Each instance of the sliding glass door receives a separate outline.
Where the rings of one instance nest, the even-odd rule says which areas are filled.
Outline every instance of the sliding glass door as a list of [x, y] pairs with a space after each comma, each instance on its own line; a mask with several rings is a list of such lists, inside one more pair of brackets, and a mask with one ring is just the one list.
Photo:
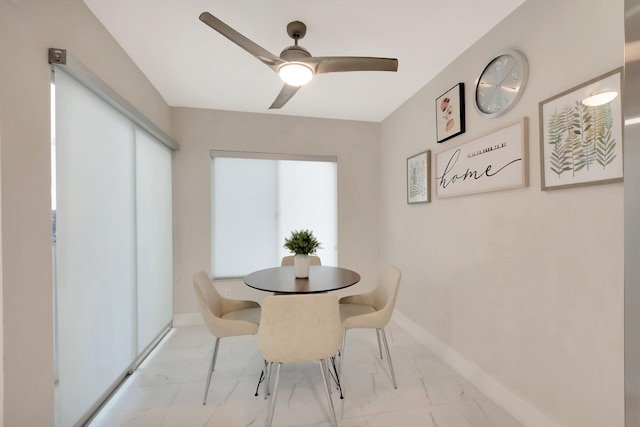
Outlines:
[[131, 121], [65, 72], [55, 72], [55, 159], [53, 205], [55, 223], [54, 248], [55, 262], [57, 379], [56, 404], [58, 426], [72, 426], [87, 416], [126, 374], [136, 359], [172, 320], [172, 232], [171, 199], [171, 151], [135, 126]]

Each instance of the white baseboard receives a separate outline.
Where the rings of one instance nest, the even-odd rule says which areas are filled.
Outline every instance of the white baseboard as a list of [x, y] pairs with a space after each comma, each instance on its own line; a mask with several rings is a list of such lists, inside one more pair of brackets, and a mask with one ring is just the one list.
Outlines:
[[394, 310], [393, 321], [424, 345], [443, 361], [456, 371], [466, 380], [526, 427], [559, 427], [559, 425], [551, 420], [547, 416], [515, 394], [501, 383], [432, 335], [400, 312]]
[[173, 327], [180, 327], [201, 325], [205, 323], [204, 322], [201, 312], [194, 312], [196, 313], [174, 314], [173, 321]]

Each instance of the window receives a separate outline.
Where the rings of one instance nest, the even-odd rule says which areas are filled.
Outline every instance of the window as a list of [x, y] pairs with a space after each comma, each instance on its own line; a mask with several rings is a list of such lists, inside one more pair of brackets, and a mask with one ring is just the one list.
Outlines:
[[241, 277], [253, 271], [279, 265], [282, 257], [290, 253], [282, 246], [292, 230], [311, 229], [323, 246], [317, 253], [324, 265], [337, 265], [337, 166], [336, 157], [276, 155], [271, 154], [212, 151], [212, 275], [217, 279]]

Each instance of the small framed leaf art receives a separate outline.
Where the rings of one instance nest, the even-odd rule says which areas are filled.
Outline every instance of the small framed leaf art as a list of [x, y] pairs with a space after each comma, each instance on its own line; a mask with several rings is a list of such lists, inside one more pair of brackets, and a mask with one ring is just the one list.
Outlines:
[[431, 152], [428, 150], [407, 158], [407, 203], [411, 204], [416, 203], [423, 203], [430, 202], [431, 172], [430, 166], [431, 160]]
[[618, 182], [623, 181], [623, 118], [620, 93], [622, 68], [618, 68], [539, 103], [541, 158], [541, 187], [542, 191]]

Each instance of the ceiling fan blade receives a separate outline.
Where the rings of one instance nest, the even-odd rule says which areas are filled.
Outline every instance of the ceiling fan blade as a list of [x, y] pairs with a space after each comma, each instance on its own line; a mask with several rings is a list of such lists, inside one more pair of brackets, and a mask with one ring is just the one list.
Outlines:
[[277, 65], [284, 63], [282, 59], [268, 51], [235, 30], [214, 16], [207, 12], [203, 12], [199, 17], [201, 21], [227, 38], [258, 59], [277, 72]]
[[397, 71], [398, 67], [398, 60], [394, 58], [362, 57], [313, 57], [302, 60], [301, 61], [315, 66], [315, 74], [324, 73], [354, 71]]
[[278, 109], [283, 107], [300, 88], [297, 86], [293, 86], [285, 84], [284, 86], [272, 104], [268, 109]]

